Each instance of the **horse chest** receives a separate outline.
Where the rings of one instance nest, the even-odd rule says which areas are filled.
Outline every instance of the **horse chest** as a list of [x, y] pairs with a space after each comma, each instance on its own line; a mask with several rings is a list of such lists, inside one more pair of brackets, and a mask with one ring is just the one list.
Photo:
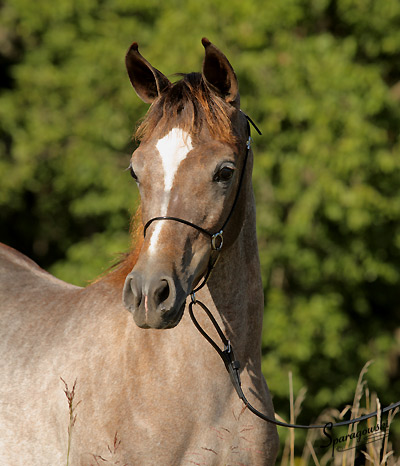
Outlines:
[[234, 409], [230, 406], [220, 410], [219, 416], [212, 416], [216, 419], [208, 419], [195, 407], [189, 412], [171, 413], [169, 409], [160, 406], [159, 415], [159, 423], [155, 421], [153, 413], [140, 413], [140, 416], [134, 416], [122, 426], [119, 426], [120, 430], [110, 428], [103, 432], [102, 438], [98, 438], [96, 443], [88, 439], [91, 450], [83, 444], [75, 456], [78, 461], [71, 463], [83, 466], [91, 465], [90, 459], [105, 460], [112, 464], [141, 465], [193, 465], [191, 464], [222, 466], [230, 464], [257, 465], [265, 465], [274, 464], [265, 447], [266, 442], [271, 439], [266, 430], [266, 426], [241, 411], [241, 407], [236, 405]]
[[247, 411], [230, 387], [228, 375], [223, 371], [208, 373], [205, 368], [198, 378], [192, 373], [180, 378], [180, 383], [170, 384], [176, 374], [169, 380], [154, 377], [152, 386], [144, 386], [142, 382], [133, 387], [131, 394], [113, 395], [115, 402], [109, 407], [99, 399], [93, 403], [86, 403], [86, 408], [81, 404], [78, 409], [77, 433], [74, 437], [74, 463], [81, 466], [96, 465], [94, 458], [101, 462], [101, 457], [112, 464], [137, 465], [189, 465], [193, 464], [222, 466], [230, 464], [257, 465], [266, 465], [273, 464], [274, 451], [271, 456], [266, 444], [275, 440], [275, 431]]

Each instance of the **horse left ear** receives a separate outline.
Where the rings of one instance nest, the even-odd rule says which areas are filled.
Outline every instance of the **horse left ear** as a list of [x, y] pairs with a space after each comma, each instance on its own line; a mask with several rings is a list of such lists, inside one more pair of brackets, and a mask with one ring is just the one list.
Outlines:
[[138, 51], [138, 45], [135, 41], [131, 46], [127, 53], [125, 61], [128, 74], [133, 87], [140, 98], [145, 102], [150, 104], [171, 84], [167, 77], [163, 75], [160, 71], [153, 67]]
[[220, 96], [224, 98], [226, 102], [230, 103], [236, 106], [239, 105], [239, 100], [238, 83], [235, 72], [225, 55], [206, 38], [202, 38], [202, 43], [205, 49], [205, 56], [203, 64], [203, 77], [212, 90], [216, 91]]

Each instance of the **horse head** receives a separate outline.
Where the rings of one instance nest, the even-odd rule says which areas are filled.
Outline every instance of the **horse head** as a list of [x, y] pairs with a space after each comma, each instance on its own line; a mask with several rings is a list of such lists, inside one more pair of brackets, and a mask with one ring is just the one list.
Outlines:
[[[247, 191], [241, 184], [249, 185], [251, 169], [246, 162], [249, 149], [246, 143], [248, 136], [248, 124], [245, 116], [240, 110], [238, 84], [234, 70], [223, 53], [207, 40], [203, 39], [205, 54], [202, 72], [183, 75], [182, 79], [174, 83], [155, 68], [139, 53], [137, 43], [132, 44], [126, 56], [126, 65], [130, 80], [138, 96], [152, 106], [138, 131], [141, 142], [131, 157], [130, 170], [139, 188], [145, 237], [135, 266], [126, 278], [123, 294], [124, 305], [132, 314], [137, 325], [142, 328], [172, 328], [178, 324], [183, 314], [187, 297], [201, 280], [209, 273], [216, 260], [216, 256], [230, 247], [238, 236], [243, 222]], [[220, 231], [230, 220], [226, 231]]]

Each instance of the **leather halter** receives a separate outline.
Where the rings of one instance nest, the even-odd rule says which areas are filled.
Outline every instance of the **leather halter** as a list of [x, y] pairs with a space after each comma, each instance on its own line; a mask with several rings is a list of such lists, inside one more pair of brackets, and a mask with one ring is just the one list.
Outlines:
[[[212, 233], [205, 229], [187, 220], [171, 216], [161, 216], [150, 219], [144, 226], [144, 237], [148, 228], [154, 221], [165, 220], [175, 221], [189, 226], [210, 237], [212, 251], [216, 252], [216, 256], [210, 258], [207, 271], [201, 284], [191, 292], [191, 301], [189, 304], [189, 314], [195, 326], [202, 336], [208, 341], [218, 354], [224, 363], [229, 374], [233, 386], [238, 396], [249, 410], [258, 417], [265, 421], [278, 426], [290, 428], [305, 429], [322, 429], [325, 436], [331, 439], [331, 437], [326, 431], [337, 427], [350, 425], [378, 416], [378, 411], [373, 412], [351, 420], [335, 423], [329, 422], [325, 424], [315, 425], [301, 425], [282, 422], [268, 416], [262, 413], [252, 406], [245, 396], [241, 387], [240, 370], [240, 363], [235, 357], [231, 343], [226, 337], [217, 322], [215, 318], [205, 304], [197, 300], [195, 296], [196, 292], [205, 286], [218, 260], [223, 244], [223, 234], [226, 227], [231, 218], [238, 201], [242, 186], [252, 139], [250, 123], [261, 136], [261, 132], [252, 120], [247, 115], [242, 112], [246, 117], [249, 136], [246, 145], [247, 148], [237, 191], [230, 211], [220, 230], [216, 233]], [[224, 350], [221, 350], [219, 346], [205, 331], [200, 325], [194, 315], [193, 310], [193, 305], [199, 305], [207, 315], [217, 332], [224, 346]], [[400, 401], [399, 401], [380, 410], [381, 415], [394, 409], [400, 406]]]
[[238, 186], [234, 200], [229, 213], [225, 221], [222, 226], [217, 232], [213, 233], [187, 220], [172, 216], [159, 216], [151, 218], [145, 225], [143, 230], [144, 238], [150, 225], [156, 221], [166, 220], [178, 222], [191, 227], [197, 230], [210, 238], [212, 252], [216, 252], [216, 254], [211, 254], [206, 272], [203, 278], [203, 282], [191, 292], [192, 300], [195, 300], [195, 293], [203, 287], [207, 282], [213, 269], [218, 261], [219, 255], [223, 245], [223, 236], [225, 228], [229, 222], [237, 205], [241, 190], [245, 173], [252, 140], [250, 124], [254, 127], [257, 132], [261, 135], [261, 132], [252, 120], [251, 118], [241, 111], [246, 118], [247, 122], [248, 138], [246, 142], [246, 152], [240, 177]]

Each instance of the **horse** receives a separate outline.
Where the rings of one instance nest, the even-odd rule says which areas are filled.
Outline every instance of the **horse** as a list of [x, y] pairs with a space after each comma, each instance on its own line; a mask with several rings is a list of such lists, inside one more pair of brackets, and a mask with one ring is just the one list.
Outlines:
[[195, 307], [198, 299], [207, 308], [231, 343], [241, 364], [240, 376], [250, 402], [269, 416], [274, 416], [272, 399], [261, 371], [261, 337], [263, 310], [263, 294], [256, 234], [256, 214], [251, 178], [253, 159], [246, 116], [241, 110], [237, 76], [227, 58], [209, 39], [202, 38], [205, 54], [201, 72], [182, 75], [173, 83], [141, 55], [137, 43], [133, 43], [126, 56], [127, 73], [137, 95], [150, 106], [136, 134], [140, 143], [132, 156], [129, 169], [140, 191], [140, 233], [134, 247], [112, 270], [85, 288], [73, 286], [53, 277], [25, 256], [4, 244], [0, 249], [1, 373], [0, 384], [0, 464], [4, 466], [27, 465], [53, 465], [92, 466], [105, 464], [134, 466], [159, 465], [270, 465], [275, 463], [278, 447], [277, 427], [254, 416], [239, 399], [218, 354], [198, 332], [188, 314], [189, 300], [196, 313], [196, 320], [208, 334], [215, 337], [216, 331], [211, 321]]

